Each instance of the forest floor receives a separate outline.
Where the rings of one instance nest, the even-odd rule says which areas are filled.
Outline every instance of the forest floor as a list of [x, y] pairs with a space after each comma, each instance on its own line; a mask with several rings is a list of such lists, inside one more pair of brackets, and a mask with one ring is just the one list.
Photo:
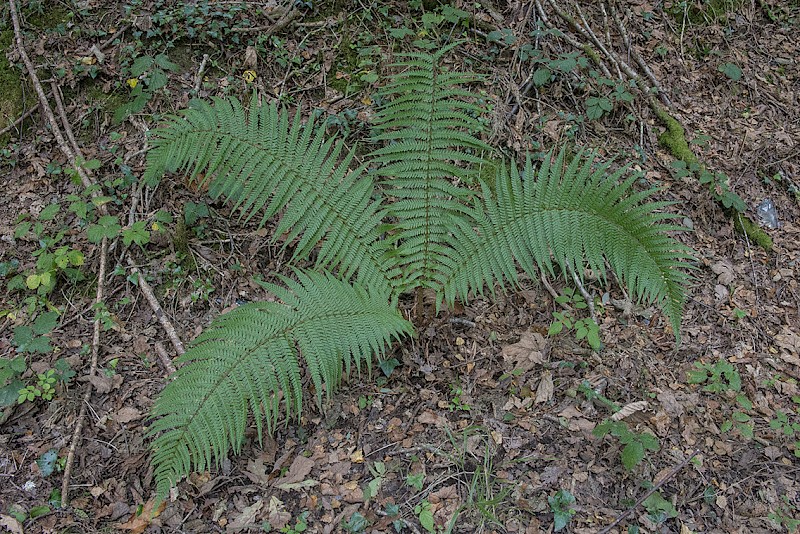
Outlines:
[[[126, 532], [576, 532], [797, 532], [800, 518], [800, 167], [800, 2], [780, 0], [669, 2], [507, 2], [488, 8], [475, 2], [298, 2], [288, 9], [269, 2], [38, 1], [22, 10], [24, 45], [51, 100], [59, 93], [82, 155], [106, 199], [89, 203], [39, 110], [7, 135], [0, 156], [0, 388], [0, 532]], [[147, 130], [195, 97], [260, 94], [317, 116], [351, 143], [366, 137], [376, 88], [385, 82], [393, 56], [423, 36], [435, 42], [464, 40], [446, 59], [455, 68], [486, 76], [480, 87], [493, 104], [486, 140], [519, 158], [565, 144], [597, 149], [601, 157], [632, 164], [689, 229], [674, 235], [697, 254], [679, 344], [659, 311], [631, 303], [615, 280], [585, 284], [596, 300], [602, 348], [595, 352], [568, 330], [549, 335], [555, 312], [564, 311], [554, 297], [576, 291], [572, 281], [524, 279], [520, 290], [474, 300], [426, 319], [414, 340], [392, 347], [386, 372], [350, 380], [321, 412], [309, 398], [307, 413], [260, 444], [254, 437], [212, 472], [195, 473], [178, 485], [165, 505], [154, 510], [148, 411], [168, 380], [170, 342], [123, 256], [138, 264], [179, 338], [189, 343], [218, 315], [241, 303], [268, 297], [256, 280], [284, 272], [287, 251], [264, 230], [245, 223], [177, 176], [153, 189], [141, 187]], [[683, 171], [659, 139], [664, 127], [625, 66], [650, 85], [659, 83], [667, 111], [684, 126], [689, 147], [712, 178], [705, 184]], [[16, 72], [24, 81], [19, 113], [38, 105], [15, 47], [9, 45], [0, 83]], [[88, 409], [68, 481], [69, 506], [61, 508], [64, 471], [82, 405]], [[773, 241], [769, 251], [734, 228], [740, 215], [757, 222]], [[95, 305], [102, 234], [110, 239], [103, 305]], [[101, 321], [97, 374], [89, 379], [94, 319]], [[8, 3], [2, 17], [3, 44], [13, 42]], [[573, 299], [566, 304], [575, 319], [589, 316]], [[103, 203], [110, 218], [103, 221], [94, 205]], [[595, 430], [605, 421], [612, 426], [605, 436]], [[19, 390], [28, 386], [29, 397], [18, 403]]]

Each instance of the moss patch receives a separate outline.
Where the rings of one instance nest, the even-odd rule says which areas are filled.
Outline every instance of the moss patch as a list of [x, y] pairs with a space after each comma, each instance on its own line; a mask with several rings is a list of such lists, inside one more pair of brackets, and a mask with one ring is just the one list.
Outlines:
[[[700, 168], [694, 173], [696, 178], [704, 169], [697, 157], [690, 148], [686, 139], [685, 131], [681, 124], [653, 99], [651, 106], [659, 119], [666, 128], [659, 138], [660, 145], [667, 149], [673, 157], [684, 162], [687, 168]], [[768, 252], [772, 251], [773, 243], [768, 234], [746, 216], [734, 210], [725, 210], [733, 220], [735, 230], [744, 235], [752, 242], [757, 244]]]
[[742, 235], [746, 235], [750, 241], [758, 245], [768, 252], [772, 252], [773, 244], [771, 237], [762, 229], [754, 223], [747, 217], [741, 214], [734, 213], [733, 216], [734, 229]]
[[[20, 72], [9, 63], [6, 55], [12, 45], [13, 39], [13, 32], [11, 29], [0, 32], [0, 129], [4, 129], [15, 121], [19, 116], [22, 110], [22, 101], [23, 93], [22, 86], [23, 80]], [[11, 137], [9, 133], [0, 137], [0, 144], [6, 145]]]

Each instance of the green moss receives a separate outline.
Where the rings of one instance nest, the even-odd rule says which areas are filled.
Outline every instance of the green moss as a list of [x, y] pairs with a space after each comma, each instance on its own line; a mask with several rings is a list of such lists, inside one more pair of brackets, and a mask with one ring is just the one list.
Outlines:
[[688, 166], [698, 163], [698, 159], [689, 147], [685, 134], [685, 130], [677, 120], [673, 117], [662, 107], [655, 103], [654, 110], [659, 119], [666, 128], [659, 138], [659, 143], [671, 153], [676, 158], [685, 162]]
[[669, 10], [676, 20], [681, 22], [685, 19], [692, 24], [697, 25], [710, 25], [720, 22], [727, 17], [727, 14], [740, 8], [744, 4], [744, 0], [702, 0], [699, 2], [693, 2], [685, 11], [678, 3], [676, 7]]
[[739, 233], [746, 236], [753, 243], [758, 245], [768, 252], [772, 252], [773, 244], [772, 240], [768, 234], [746, 216], [740, 213], [734, 213], [733, 219], [734, 225], [734, 229]]
[[[685, 134], [685, 130], [675, 118], [656, 102], [652, 100], [651, 105], [660, 121], [664, 124], [665, 130], [659, 138], [659, 143], [664, 147], [669, 150], [672, 156], [686, 163], [687, 168], [694, 164], [699, 167], [699, 173], [704, 170], [700, 164], [698, 158], [689, 147]], [[773, 244], [770, 236], [744, 215], [734, 210], [725, 210], [728, 214], [732, 216], [735, 230], [740, 233], [747, 236], [750, 241], [760, 246], [768, 252], [772, 251]]]
[[[11, 29], [0, 32], [0, 129], [4, 129], [15, 121], [19, 116], [22, 110], [23, 80], [20, 72], [10, 64], [6, 56], [12, 44], [13, 38], [13, 32]], [[6, 134], [0, 137], [0, 144], [5, 145], [10, 141], [12, 135]]]
[[65, 8], [63, 4], [54, 2], [47, 2], [46, 5], [41, 5], [36, 9], [30, 8], [26, 11], [26, 15], [25, 19], [28, 24], [40, 30], [50, 30], [55, 29], [64, 24], [74, 17], [74, 13]]
[[[333, 62], [328, 77], [328, 86], [345, 95], [355, 93], [361, 90], [363, 84], [355, 78], [354, 74], [359, 71], [358, 64], [358, 53], [349, 38], [345, 34], [338, 48], [339, 52]], [[337, 79], [338, 73], [344, 74]]]

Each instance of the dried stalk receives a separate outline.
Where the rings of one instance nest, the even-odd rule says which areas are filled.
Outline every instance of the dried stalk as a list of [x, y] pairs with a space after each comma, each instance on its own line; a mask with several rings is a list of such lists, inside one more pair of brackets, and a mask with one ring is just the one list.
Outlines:
[[144, 295], [173, 345], [177, 353], [181, 355], [185, 353], [185, 349], [175, 329], [163, 311], [151, 288], [145, 279], [141, 272], [132, 259], [128, 256], [127, 262], [132, 272], [138, 276], [138, 283], [140, 290]]

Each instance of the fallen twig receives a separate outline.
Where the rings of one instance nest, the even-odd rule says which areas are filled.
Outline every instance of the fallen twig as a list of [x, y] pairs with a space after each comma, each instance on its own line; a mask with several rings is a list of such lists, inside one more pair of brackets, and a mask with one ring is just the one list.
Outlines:
[[195, 81], [194, 88], [195, 92], [199, 92], [202, 84], [203, 78], [207, 63], [209, 59], [209, 54], [204, 54], [196, 76]]
[[[81, 434], [91, 394], [93, 389], [91, 381], [89, 380], [84, 394], [72, 437], [64, 469], [61, 492], [61, 507], [66, 508], [69, 503], [69, 485], [75, 452], [81, 439]], [[100, 247], [100, 260], [95, 305], [100, 304], [103, 299], [104, 286], [107, 258], [107, 237], [103, 237]], [[91, 359], [88, 377], [92, 377], [96, 374], [98, 360], [101, 328], [99, 314], [96, 314], [94, 321], [94, 328], [91, 349]]]
[[138, 276], [138, 283], [140, 290], [145, 296], [159, 321], [164, 329], [178, 354], [181, 355], [186, 351], [176, 331], [162, 309], [152, 290], [134, 261], [128, 256], [127, 262], [132, 272]]
[[162, 364], [169, 375], [175, 374], [176, 369], [172, 362], [172, 359], [161, 342], [155, 342], [155, 350]]
[[16, 127], [20, 125], [23, 121], [29, 117], [36, 111], [39, 109], [39, 104], [37, 103], [29, 109], [13, 122], [1, 130], [0, 131], [0, 136], [4, 135], [12, 130]]
[[614, 522], [609, 525], [599, 532], [598, 534], [607, 534], [645, 501], [650, 496], [657, 491], [670, 479], [686, 466], [694, 457], [702, 452], [698, 449], [669, 471], [660, 481], [653, 485], [653, 487], [642, 495], [633, 505], [615, 519]]

